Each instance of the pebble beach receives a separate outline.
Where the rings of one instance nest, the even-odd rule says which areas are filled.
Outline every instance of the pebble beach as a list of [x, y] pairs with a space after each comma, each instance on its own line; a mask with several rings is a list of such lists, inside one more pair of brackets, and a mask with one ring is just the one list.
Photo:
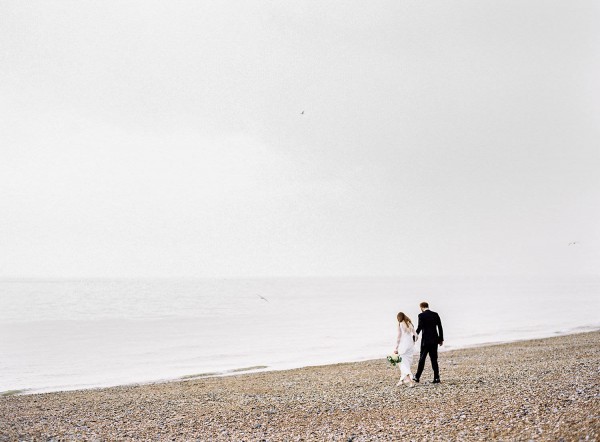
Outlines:
[[[221, 377], [203, 377], [170, 382], [99, 389], [26, 395], [6, 393], [0, 397], [0, 441], [142, 440], [223, 441], [303, 441], [436, 440], [537, 440], [560, 441], [598, 440], [600, 436], [600, 331], [440, 352], [441, 384], [431, 384], [432, 371], [429, 362], [416, 388], [396, 387], [400, 372], [383, 358], [377, 360]], [[416, 368], [418, 355], [414, 355], [413, 372]]]

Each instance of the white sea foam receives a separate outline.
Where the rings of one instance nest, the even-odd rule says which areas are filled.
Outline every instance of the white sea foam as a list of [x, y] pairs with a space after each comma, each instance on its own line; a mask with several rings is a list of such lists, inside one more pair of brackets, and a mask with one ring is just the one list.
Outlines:
[[385, 278], [307, 278], [303, 279], [169, 280], [0, 281], [0, 390], [52, 391], [154, 381], [210, 373], [232, 374], [239, 369], [277, 369], [385, 357], [393, 348], [396, 330], [395, 314], [401, 309], [416, 321], [419, 301], [427, 300], [443, 320], [447, 349], [487, 343], [542, 337], [582, 330], [599, 328], [600, 278], [542, 279], [474, 278], [441, 278], [419, 279]]

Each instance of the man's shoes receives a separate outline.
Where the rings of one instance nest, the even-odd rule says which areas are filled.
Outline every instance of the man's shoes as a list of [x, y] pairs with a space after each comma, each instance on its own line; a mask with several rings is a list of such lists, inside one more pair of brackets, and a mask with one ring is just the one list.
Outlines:
[[441, 382], [439, 378], [435, 378], [437, 379], [434, 379], [432, 383], [436, 384]]
[[417, 383], [421, 382], [419, 380], [419, 379], [420, 378], [414, 377], [413, 376], [413, 381]]

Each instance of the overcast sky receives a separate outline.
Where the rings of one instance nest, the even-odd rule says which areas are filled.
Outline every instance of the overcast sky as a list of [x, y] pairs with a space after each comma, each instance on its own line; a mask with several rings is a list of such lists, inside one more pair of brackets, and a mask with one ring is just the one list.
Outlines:
[[296, 1], [29, 1], [3, 0], [0, 5], [0, 277], [56, 277], [394, 275], [598, 274], [600, 268], [600, 4], [595, 1]]

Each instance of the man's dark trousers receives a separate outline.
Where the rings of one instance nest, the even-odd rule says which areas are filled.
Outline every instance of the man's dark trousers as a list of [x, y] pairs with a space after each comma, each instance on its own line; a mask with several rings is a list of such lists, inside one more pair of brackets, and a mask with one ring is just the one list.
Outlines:
[[418, 367], [415, 378], [419, 380], [424, 369], [426, 357], [429, 355], [431, 362], [432, 367], [434, 374], [434, 379], [439, 379], [439, 375], [438, 356], [437, 352], [438, 350], [438, 344], [436, 343], [426, 345], [422, 343], [421, 345], [420, 356], [419, 360]]

